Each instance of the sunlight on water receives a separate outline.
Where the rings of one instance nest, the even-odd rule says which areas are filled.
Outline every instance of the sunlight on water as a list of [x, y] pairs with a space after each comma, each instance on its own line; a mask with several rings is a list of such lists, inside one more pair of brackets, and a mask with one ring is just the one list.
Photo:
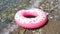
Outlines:
[[14, 24], [12, 25], [9, 24], [8, 27], [3, 29], [0, 34], [8, 34], [18, 28], [18, 26]]
[[39, 3], [43, 1], [44, 0], [32, 0], [28, 3], [30, 3], [29, 6], [26, 7], [26, 9], [34, 8], [38, 8], [39, 7]]

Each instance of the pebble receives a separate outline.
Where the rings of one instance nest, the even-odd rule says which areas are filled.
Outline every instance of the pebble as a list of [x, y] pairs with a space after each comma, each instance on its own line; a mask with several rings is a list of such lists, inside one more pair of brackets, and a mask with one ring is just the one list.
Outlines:
[[34, 34], [41, 34], [39, 32], [35, 32]]
[[15, 10], [18, 10], [16, 7]]
[[46, 12], [47, 16], [48, 15], [50, 14]]
[[31, 31], [34, 33], [35, 33], [35, 31]]
[[0, 18], [1, 20], [1, 16]]
[[50, 17], [51, 20], [53, 17]]

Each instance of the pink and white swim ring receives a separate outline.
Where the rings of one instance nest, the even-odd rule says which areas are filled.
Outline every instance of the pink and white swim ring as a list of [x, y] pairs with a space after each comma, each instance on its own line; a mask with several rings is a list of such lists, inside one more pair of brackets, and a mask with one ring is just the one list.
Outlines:
[[37, 28], [42, 26], [46, 23], [47, 19], [47, 15], [46, 14], [43, 10], [35, 8], [31, 8], [33, 9], [25, 10], [20, 10], [16, 13], [14, 18], [17, 25], [18, 25], [25, 28]]

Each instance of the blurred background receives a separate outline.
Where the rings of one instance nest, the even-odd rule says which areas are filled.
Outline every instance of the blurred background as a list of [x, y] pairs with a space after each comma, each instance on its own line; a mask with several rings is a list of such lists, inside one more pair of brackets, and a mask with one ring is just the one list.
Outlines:
[[[60, 0], [0, 0], [0, 34], [60, 34]], [[21, 27], [19, 27], [15, 24], [14, 20], [14, 16], [17, 11], [23, 9], [30, 9], [31, 8], [38, 8], [44, 10], [48, 16], [48, 20], [47, 24], [44, 24], [46, 25], [41, 28], [36, 29], [32, 30], [25, 29]]]

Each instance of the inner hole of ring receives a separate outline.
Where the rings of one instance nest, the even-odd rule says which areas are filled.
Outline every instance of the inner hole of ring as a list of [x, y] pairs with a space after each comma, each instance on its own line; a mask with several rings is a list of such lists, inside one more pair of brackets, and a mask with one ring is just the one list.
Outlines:
[[37, 15], [33, 13], [31, 13], [27, 12], [29, 13], [24, 13], [23, 16], [27, 18], [33, 18], [37, 17]]
[[35, 18], [37, 16], [31, 15], [24, 15], [24, 17], [29, 18]]

